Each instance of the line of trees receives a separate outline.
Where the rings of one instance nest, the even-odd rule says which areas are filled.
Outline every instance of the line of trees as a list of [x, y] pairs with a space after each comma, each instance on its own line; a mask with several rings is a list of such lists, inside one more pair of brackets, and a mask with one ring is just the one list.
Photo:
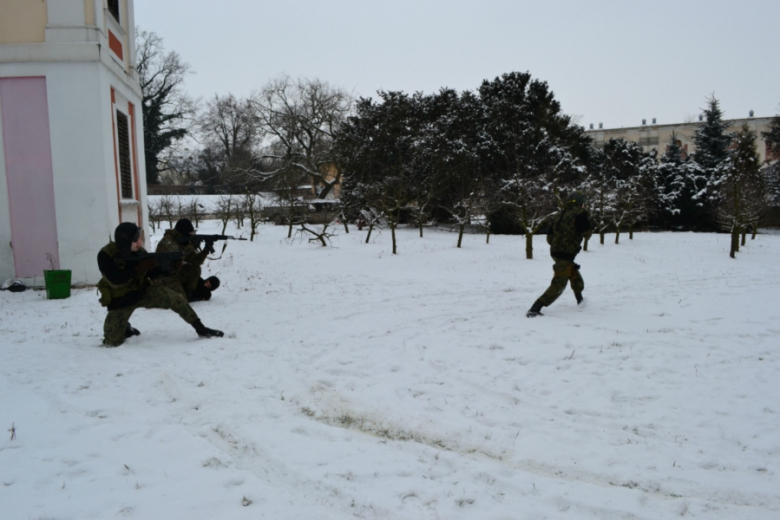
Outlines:
[[[754, 231], [767, 207], [780, 204], [778, 168], [760, 165], [755, 135], [747, 126], [730, 135], [717, 99], [710, 97], [695, 136], [696, 152], [686, 156], [674, 134], [660, 157], [656, 151], [645, 152], [637, 143], [615, 139], [595, 148], [582, 127], [563, 112], [546, 82], [532, 78], [529, 73], [511, 72], [484, 83], [474, 91], [457, 92], [447, 88], [431, 95], [379, 91], [376, 98], [353, 99], [346, 92], [318, 80], [274, 79], [245, 99], [216, 95], [200, 109], [179, 88], [188, 70], [175, 53], [163, 54], [161, 40], [151, 33], [138, 32], [139, 47], [143, 59], [144, 119], [148, 126], [147, 159], [156, 163], [147, 169], [148, 183], [156, 182], [163, 152], [186, 135], [196, 136], [203, 147], [185, 164], [178, 164], [172, 155], [167, 162], [189, 169], [194, 180], [236, 193], [274, 191], [283, 205], [296, 205], [301, 184], [314, 184], [323, 199], [341, 185], [339, 216], [344, 223], [357, 221], [388, 226], [393, 238], [393, 253], [397, 252], [396, 229], [401, 224], [416, 225], [422, 236], [425, 222], [450, 222], [458, 228], [458, 246], [468, 225], [484, 224], [489, 233], [525, 233], [527, 257], [532, 258], [532, 235], [544, 231], [566, 192], [576, 189], [586, 192], [601, 244], [607, 232], [614, 232], [616, 243], [625, 229], [631, 238], [636, 225], [705, 231], [724, 230], [733, 234], [732, 257], [749, 229]], [[780, 148], [780, 124], [777, 117], [765, 139]]]

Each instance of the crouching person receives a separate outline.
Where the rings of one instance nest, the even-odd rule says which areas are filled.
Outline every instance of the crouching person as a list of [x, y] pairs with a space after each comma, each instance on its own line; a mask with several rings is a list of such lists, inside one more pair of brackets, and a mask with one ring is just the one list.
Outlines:
[[162, 239], [157, 245], [156, 252], [182, 252], [183, 265], [175, 273], [169, 274], [161, 279], [161, 284], [181, 294], [189, 301], [193, 301], [192, 296], [196, 290], [201, 276], [202, 266], [208, 255], [213, 250], [208, 247], [199, 250], [195, 243], [186, 240], [196, 233], [195, 229], [191, 221], [185, 217], [177, 221], [173, 229], [166, 230]]
[[157, 260], [151, 257], [134, 263], [133, 259], [145, 253], [139, 227], [132, 223], [122, 223], [115, 230], [115, 240], [104, 247], [98, 254], [98, 265], [103, 276], [97, 285], [101, 295], [100, 303], [107, 308], [108, 314], [104, 323], [104, 335], [103, 344], [108, 347], [116, 347], [122, 344], [127, 337], [141, 333], [130, 325], [129, 318], [137, 308], [171, 309], [193, 327], [200, 337], [223, 337], [223, 332], [205, 327], [189, 304], [184, 296], [161, 285], [155, 285], [152, 279], [162, 273]]
[[211, 299], [212, 293], [215, 290], [220, 286], [220, 281], [218, 277], [214, 276], [211, 276], [205, 280], [200, 278], [194, 291], [188, 297], [189, 302], [203, 301], [207, 301]]

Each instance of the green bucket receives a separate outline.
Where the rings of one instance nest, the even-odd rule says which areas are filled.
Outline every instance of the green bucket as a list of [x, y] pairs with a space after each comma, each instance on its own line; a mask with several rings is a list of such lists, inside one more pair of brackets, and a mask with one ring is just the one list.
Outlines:
[[62, 299], [70, 297], [71, 289], [71, 270], [44, 270], [44, 276], [47, 299]]

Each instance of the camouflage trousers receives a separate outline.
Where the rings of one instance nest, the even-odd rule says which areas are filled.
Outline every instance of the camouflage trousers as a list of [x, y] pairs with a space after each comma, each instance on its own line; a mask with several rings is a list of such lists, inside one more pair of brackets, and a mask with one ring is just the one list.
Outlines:
[[189, 294], [195, 291], [201, 275], [201, 267], [193, 264], [185, 264], [178, 272], [172, 275], [155, 279], [155, 283], [165, 287], [182, 295], [187, 299]]
[[175, 312], [188, 323], [192, 324], [200, 319], [190, 306], [185, 297], [163, 286], [157, 285], [151, 285], [141, 299], [134, 305], [109, 311], [104, 323], [104, 345], [113, 347], [121, 345], [125, 339], [125, 331], [131, 315], [137, 308], [156, 309], [169, 309]]
[[545, 307], [551, 305], [563, 293], [566, 288], [568, 283], [571, 282], [571, 288], [576, 293], [581, 293], [584, 289], [584, 281], [573, 261], [565, 260], [554, 258], [555, 261], [553, 267], [554, 275], [548, 288], [538, 300]]

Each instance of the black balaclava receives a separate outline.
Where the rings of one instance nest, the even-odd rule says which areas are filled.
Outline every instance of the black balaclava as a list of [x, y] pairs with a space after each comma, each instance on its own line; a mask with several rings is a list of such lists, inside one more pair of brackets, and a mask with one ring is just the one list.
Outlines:
[[140, 236], [140, 229], [136, 224], [127, 222], [119, 224], [115, 231], [114, 238], [115, 242], [119, 248], [122, 256], [127, 256], [131, 251], [131, 247], [134, 242], [137, 241]]
[[174, 227], [175, 230], [183, 236], [189, 237], [195, 229], [193, 225], [190, 220], [186, 218], [181, 218], [183, 219], [178, 220]]

